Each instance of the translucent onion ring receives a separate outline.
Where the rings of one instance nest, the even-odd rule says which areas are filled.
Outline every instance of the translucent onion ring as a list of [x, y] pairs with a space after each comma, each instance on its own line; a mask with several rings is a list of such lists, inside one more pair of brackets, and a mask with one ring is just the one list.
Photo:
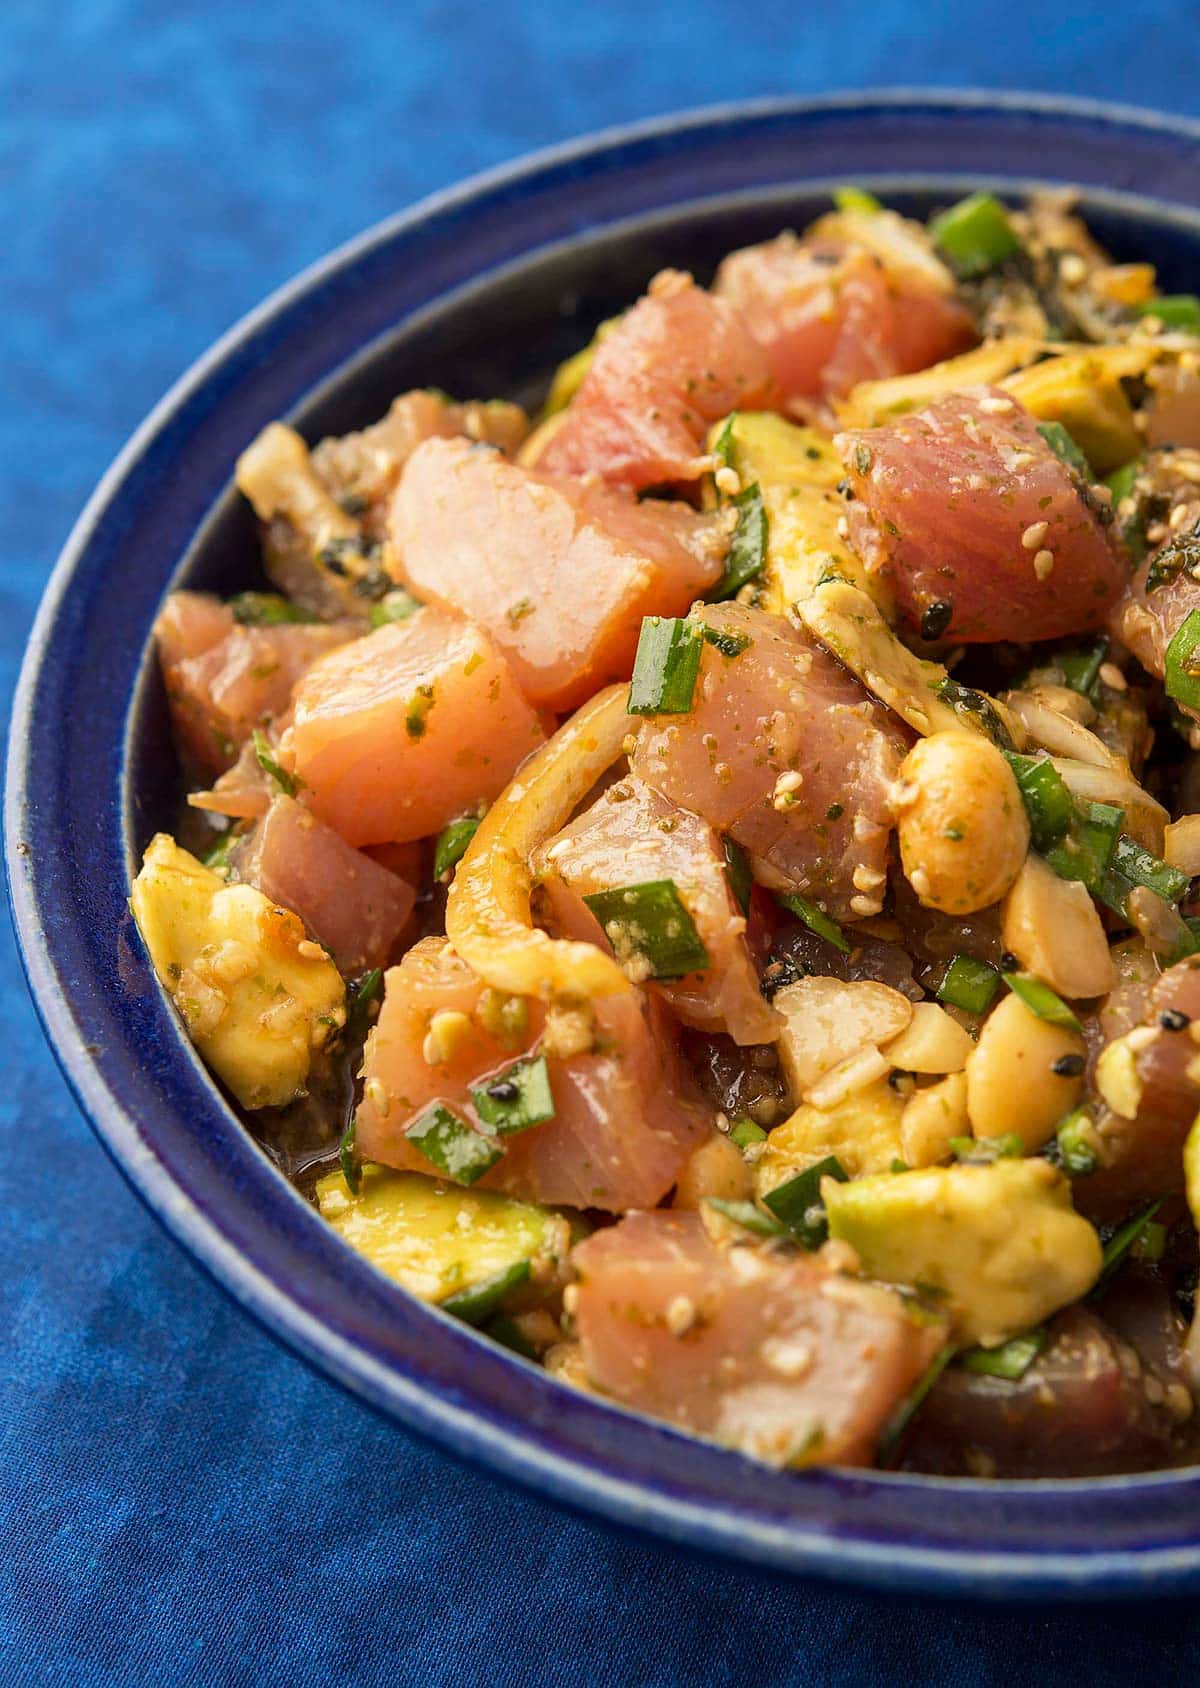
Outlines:
[[521, 769], [485, 816], [459, 864], [448, 895], [445, 925], [449, 943], [462, 960], [491, 987], [509, 994], [546, 999], [608, 996], [633, 988], [618, 964], [595, 944], [552, 938], [532, 924], [530, 852], [564, 826], [580, 801], [621, 754], [630, 725], [626, 711], [627, 683], [608, 687], [579, 709]]

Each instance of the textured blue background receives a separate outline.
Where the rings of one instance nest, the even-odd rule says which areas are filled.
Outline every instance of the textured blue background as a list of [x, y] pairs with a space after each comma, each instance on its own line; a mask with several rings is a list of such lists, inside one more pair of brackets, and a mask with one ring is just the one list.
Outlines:
[[[84, 1684], [848, 1683], [1116, 1683], [1150, 1671], [1160, 1685], [1200, 1676], [1200, 1623], [1187, 1607], [1013, 1613], [883, 1602], [761, 1577], [619, 1537], [468, 1472], [382, 1424], [293, 1361], [228, 1305], [145, 1216], [89, 1135], [42, 1045], [6, 931], [0, 956], [0, 1682]], [[1200, 113], [1200, 11], [1178, 0], [1128, 7], [847, 0], [841, 5], [598, 2], [575, 7], [461, 0], [207, 0], [0, 0], [0, 690], [7, 701], [37, 597], [54, 555], [91, 486], [144, 411], [215, 335], [277, 283], [364, 225], [461, 175], [596, 126], [723, 98], [897, 83], [1064, 89]]]

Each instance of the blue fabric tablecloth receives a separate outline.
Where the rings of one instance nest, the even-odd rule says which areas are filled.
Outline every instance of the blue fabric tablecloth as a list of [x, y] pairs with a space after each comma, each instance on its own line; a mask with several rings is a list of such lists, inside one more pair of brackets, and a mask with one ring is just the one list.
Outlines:
[[[90, 1136], [42, 1043], [7, 935], [0, 959], [0, 1682], [72, 1684], [917, 1683], [1194, 1682], [1200, 1677], [1200, 1623], [1188, 1607], [1008, 1612], [886, 1602], [764, 1577], [622, 1537], [496, 1484], [380, 1422], [286, 1355], [221, 1297], [146, 1216]], [[610, 1], [575, 7], [516, 0], [4, 0], [0, 18], [0, 683], [7, 698], [44, 577], [87, 492], [144, 411], [215, 335], [280, 281], [362, 226], [465, 173], [596, 126], [717, 99], [893, 83], [1057, 88], [1199, 112], [1196, 5], [1166, 0], [1130, 7], [844, 0], [840, 6]]]

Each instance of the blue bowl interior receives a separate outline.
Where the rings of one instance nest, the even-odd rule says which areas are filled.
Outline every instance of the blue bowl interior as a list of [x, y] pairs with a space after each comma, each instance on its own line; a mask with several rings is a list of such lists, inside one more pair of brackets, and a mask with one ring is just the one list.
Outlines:
[[[1084, 191], [1083, 212], [1117, 256], [1155, 261], [1169, 290], [1188, 290], [1200, 268], [1194, 135], [1135, 115], [1062, 106], [915, 97], [766, 108], [652, 126], [495, 175], [387, 225], [311, 272], [241, 325], [162, 403], [100, 488], [61, 560], [35, 630], [14, 717], [6, 820], [12, 893], [22, 947], [39, 1011], [75, 1091], [115, 1158], [163, 1221], [240, 1301], [305, 1356], [382, 1410], [554, 1496], [689, 1543], [796, 1570], [890, 1586], [984, 1595], [1175, 1591], [1200, 1584], [1200, 1476], [1189, 1471], [1086, 1483], [993, 1485], [832, 1471], [782, 1476], [569, 1391], [439, 1314], [418, 1306], [351, 1254], [264, 1159], [190, 1051], [150, 970], [124, 906], [129, 870], [151, 832], [172, 822], [180, 787], [148, 634], [164, 589], [182, 584], [226, 593], [260, 579], [255, 526], [228, 483], [236, 454], [271, 417], [287, 416], [311, 439], [372, 422], [405, 387], [431, 384], [466, 395], [536, 398], [552, 368], [669, 263], [707, 278], [726, 250], [809, 221], [827, 207], [830, 181], [853, 180], [920, 216], [981, 180], [1018, 195], [1037, 181], [1114, 183]], [[1135, 195], [1170, 194], [1174, 209]]]

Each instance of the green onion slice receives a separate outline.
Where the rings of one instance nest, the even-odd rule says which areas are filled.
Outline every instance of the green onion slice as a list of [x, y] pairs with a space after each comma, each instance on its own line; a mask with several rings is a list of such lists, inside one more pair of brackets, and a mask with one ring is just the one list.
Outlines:
[[992, 194], [977, 192], [957, 203], [931, 221], [928, 228], [932, 238], [962, 277], [971, 278], [984, 274], [1021, 250], [1021, 243], [1004, 206]]
[[1069, 829], [1075, 811], [1073, 799], [1059, 772], [1048, 759], [1037, 759], [1009, 751], [1005, 754], [1018, 786], [1028, 816], [1033, 847], [1041, 853], [1045, 853], [1063, 838]]
[[709, 955], [673, 880], [665, 879], [640, 883], [586, 895], [582, 898], [602, 927], [620, 961], [640, 958], [650, 966], [649, 978], [674, 979], [709, 967]]
[[749, 1117], [743, 1116], [732, 1122], [728, 1135], [731, 1142], [741, 1150], [763, 1143], [767, 1138], [767, 1132]]
[[300, 790], [304, 788], [305, 782], [282, 767], [275, 758], [268, 740], [261, 729], [254, 728], [252, 737], [256, 758], [260, 766], [283, 794], [294, 798]]
[[1104, 636], [1092, 646], [1062, 653], [1055, 659], [1068, 687], [1095, 702], [1100, 669], [1108, 655], [1109, 641]]
[[982, 1015], [988, 1009], [1000, 987], [1000, 976], [996, 968], [960, 952], [954, 957], [936, 994], [939, 1001], [972, 1014]]
[[762, 1197], [763, 1202], [771, 1212], [806, 1248], [815, 1249], [826, 1239], [828, 1228], [825, 1210], [820, 1194], [821, 1179], [827, 1176], [842, 1182], [848, 1182], [848, 1175], [836, 1156], [828, 1156], [801, 1171]]
[[1093, 1295], [1107, 1284], [1132, 1248], [1139, 1243], [1162, 1204], [1163, 1198], [1159, 1198], [1128, 1220], [1113, 1233], [1103, 1247], [1101, 1272], [1091, 1293]]
[[1167, 1226], [1152, 1220], [1146, 1222], [1139, 1237], [1131, 1246], [1131, 1252], [1134, 1257], [1142, 1261], [1153, 1262], [1161, 1259], [1165, 1248], [1167, 1233]]
[[735, 495], [730, 502], [737, 511], [737, 521], [722, 577], [708, 595], [709, 601], [720, 601], [732, 597], [746, 584], [763, 572], [767, 559], [768, 520], [759, 485], [756, 481]]
[[383, 598], [371, 604], [369, 610], [369, 623], [373, 630], [392, 623], [401, 622], [411, 618], [422, 606], [422, 602], [405, 590], [397, 588], [385, 594]]
[[1024, 1142], [1015, 1132], [994, 1137], [953, 1137], [948, 1142], [956, 1160], [966, 1164], [989, 1165], [1000, 1159], [1021, 1158], [1024, 1154]]
[[1066, 1116], [1057, 1129], [1056, 1137], [1057, 1157], [1064, 1171], [1071, 1177], [1087, 1176], [1096, 1171], [1099, 1163], [1090, 1139], [1093, 1120], [1088, 1109], [1082, 1105]]
[[357, 1147], [356, 1124], [356, 1116], [352, 1116], [339, 1141], [339, 1164], [346, 1184], [352, 1195], [358, 1195], [361, 1183], [362, 1163]]
[[1044, 853], [1047, 864], [1062, 878], [1081, 881], [1093, 895], [1101, 896], [1105, 880], [1118, 845], [1120, 829], [1124, 821], [1124, 811], [1110, 804], [1090, 802], [1074, 807], [1070, 829], [1064, 838]]
[[748, 914], [753, 884], [753, 877], [746, 852], [733, 840], [726, 835], [722, 840], [726, 869], [726, 876], [732, 893], [743, 914]]
[[501, 1150], [474, 1130], [460, 1117], [442, 1103], [434, 1103], [405, 1129], [405, 1136], [440, 1173], [460, 1185], [469, 1186], [486, 1173], [501, 1157]]
[[876, 1455], [878, 1465], [885, 1468], [892, 1462], [904, 1433], [955, 1353], [955, 1345], [948, 1341], [938, 1352], [907, 1396], [899, 1404], [887, 1422], [877, 1442]]
[[1075, 1032], [1081, 1032], [1080, 1023], [1068, 1005], [1042, 980], [1029, 973], [1006, 973], [1002, 976], [1010, 988], [1036, 1016], [1050, 1023]]
[[749, 635], [705, 625], [703, 629], [704, 640], [726, 657], [732, 659], [740, 655], [752, 642]]
[[370, 1010], [380, 991], [382, 983], [382, 972], [378, 967], [364, 974], [353, 989], [343, 1030], [343, 1041], [348, 1047], [364, 1041], [371, 1024]]
[[1048, 1334], [1044, 1326], [1015, 1336], [999, 1346], [991, 1348], [980, 1346], [969, 1348], [959, 1355], [958, 1363], [970, 1372], [1015, 1381], [1022, 1377], [1045, 1347]]
[[775, 1218], [762, 1212], [753, 1202], [706, 1197], [705, 1204], [724, 1217], [752, 1234], [766, 1238], [775, 1238], [786, 1235], [785, 1227]]
[[1082, 479], [1089, 482], [1093, 479], [1092, 468], [1085, 454], [1065, 427], [1056, 420], [1038, 424], [1036, 430], [1057, 457]]
[[522, 1259], [449, 1296], [440, 1304], [443, 1311], [473, 1326], [480, 1326], [497, 1312], [506, 1295], [526, 1282], [530, 1274], [530, 1262]]
[[1145, 886], [1169, 904], [1178, 902], [1187, 892], [1191, 884], [1191, 877], [1178, 868], [1172, 867], [1127, 835], [1117, 839], [1112, 863], [1113, 869], [1132, 885]]
[[460, 861], [480, 825], [480, 816], [465, 816], [450, 822], [437, 837], [434, 854], [433, 875], [438, 880]]
[[840, 927], [814, 903], [798, 894], [788, 893], [778, 893], [775, 899], [777, 903], [797, 916], [813, 931], [843, 953], [850, 954], [852, 946]]
[[470, 1093], [480, 1120], [486, 1130], [504, 1135], [517, 1133], [555, 1118], [555, 1108], [546, 1059], [542, 1054], [521, 1059], [480, 1086], [471, 1087]]
[[236, 622], [243, 625], [264, 626], [312, 623], [316, 618], [309, 612], [280, 594], [250, 591], [238, 594], [228, 601]]
[[1137, 314], [1143, 317], [1154, 316], [1167, 327], [1188, 333], [1200, 334], [1200, 296], [1184, 294], [1163, 296], [1149, 301], [1137, 307]]
[[216, 840], [202, 858], [203, 865], [219, 873], [225, 874], [229, 867], [229, 853], [240, 836], [235, 825], [231, 823]]
[[1165, 654], [1164, 686], [1169, 697], [1186, 707], [1200, 710], [1200, 657], [1196, 654], [1200, 641], [1200, 610], [1191, 610], [1170, 641]]
[[688, 619], [652, 617], [643, 618], [627, 706], [628, 713], [642, 716], [688, 712], [691, 708], [700, 664], [703, 631], [700, 625]]

